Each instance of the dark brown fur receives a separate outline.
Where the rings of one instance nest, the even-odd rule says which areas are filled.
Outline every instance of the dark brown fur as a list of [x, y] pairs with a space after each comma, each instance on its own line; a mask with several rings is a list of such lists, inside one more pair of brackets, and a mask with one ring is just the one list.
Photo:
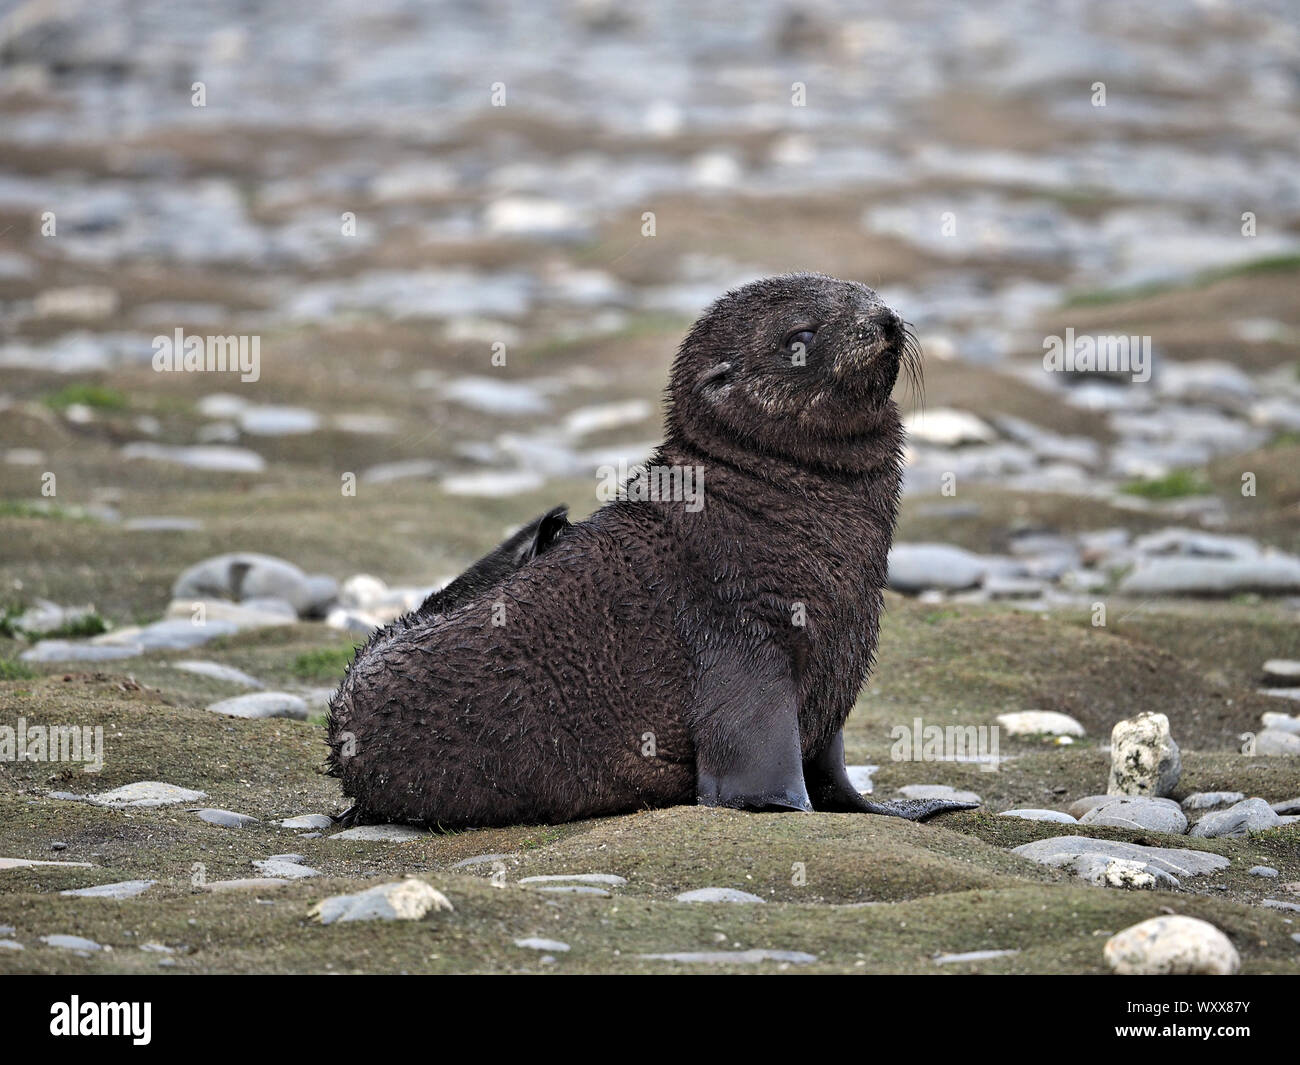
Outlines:
[[[862, 799], [846, 781], [840, 732], [873, 661], [901, 475], [902, 430], [891, 392], [901, 365], [916, 373], [916, 349], [902, 324], [867, 287], [816, 275], [788, 275], [755, 283], [724, 296], [689, 330], [672, 368], [665, 440], [650, 465], [704, 468], [704, 509], [692, 513], [681, 501], [617, 501], [550, 537], [501, 582], [386, 629], [359, 652], [332, 703], [329, 723], [330, 767], [356, 802], [354, 817], [456, 827], [563, 821], [696, 801], [755, 809], [839, 809], [920, 817], [961, 804], [878, 804]], [[803, 364], [793, 356], [791, 334], [814, 329]]]

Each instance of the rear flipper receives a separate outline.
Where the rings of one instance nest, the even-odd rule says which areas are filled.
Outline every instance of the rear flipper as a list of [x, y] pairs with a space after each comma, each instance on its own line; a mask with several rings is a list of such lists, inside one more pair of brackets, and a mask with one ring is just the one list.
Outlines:
[[448, 612], [501, 583], [517, 570], [552, 546], [572, 526], [567, 520], [567, 505], [560, 505], [530, 522], [476, 562], [444, 588], [431, 594], [419, 608], [405, 619], [408, 623], [426, 620]]
[[868, 799], [861, 795], [849, 780], [844, 760], [842, 732], [838, 732], [833, 739], [819, 755], [804, 764], [804, 775], [815, 810], [825, 812], [860, 812], [899, 817], [914, 821], [922, 821], [941, 813], [978, 808], [979, 803], [940, 799], [903, 799], [880, 802]]

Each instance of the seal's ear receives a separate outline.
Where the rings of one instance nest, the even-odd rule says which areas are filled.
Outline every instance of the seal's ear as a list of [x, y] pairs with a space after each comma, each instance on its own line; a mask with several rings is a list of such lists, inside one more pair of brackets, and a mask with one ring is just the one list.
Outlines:
[[728, 361], [721, 361], [703, 373], [697, 380], [694, 387], [695, 393], [711, 401], [724, 396], [731, 381], [732, 364]]

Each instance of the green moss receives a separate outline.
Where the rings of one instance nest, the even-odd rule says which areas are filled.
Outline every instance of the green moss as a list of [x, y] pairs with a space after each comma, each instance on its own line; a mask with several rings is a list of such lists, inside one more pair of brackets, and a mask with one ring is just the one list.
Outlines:
[[127, 396], [118, 390], [99, 385], [84, 383], [73, 383], [45, 397], [44, 403], [52, 409], [60, 411], [74, 405], [82, 405], [98, 409], [116, 411], [125, 409], [129, 406]]
[[1176, 470], [1163, 477], [1133, 481], [1126, 484], [1121, 489], [1124, 493], [1154, 500], [1162, 500], [1210, 494], [1214, 490], [1202, 474], [1189, 470]]
[[290, 668], [293, 675], [305, 680], [327, 680], [340, 678], [355, 655], [355, 646], [349, 646], [324, 648], [301, 653], [294, 658]]
[[20, 680], [33, 678], [38, 674], [24, 663], [14, 659], [0, 658], [0, 680]]

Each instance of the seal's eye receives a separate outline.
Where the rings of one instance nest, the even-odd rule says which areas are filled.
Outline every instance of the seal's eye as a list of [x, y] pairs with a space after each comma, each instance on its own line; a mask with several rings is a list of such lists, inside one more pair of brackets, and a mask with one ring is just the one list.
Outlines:
[[805, 350], [811, 345], [814, 338], [815, 331], [810, 329], [801, 329], [792, 333], [786, 338], [785, 347], [790, 350], [794, 350], [796, 344], [801, 345]]

